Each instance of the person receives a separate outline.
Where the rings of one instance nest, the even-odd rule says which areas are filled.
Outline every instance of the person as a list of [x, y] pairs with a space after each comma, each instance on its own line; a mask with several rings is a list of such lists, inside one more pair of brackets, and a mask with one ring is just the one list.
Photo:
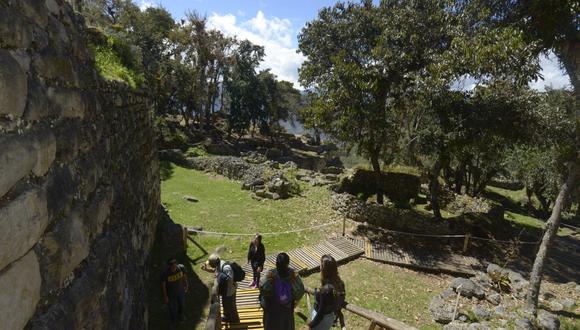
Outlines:
[[247, 258], [248, 264], [250, 264], [253, 272], [253, 280], [250, 287], [254, 289], [259, 287], [260, 277], [261, 272], [262, 272], [265, 260], [265, 248], [262, 242], [262, 237], [260, 234], [256, 234], [255, 238], [250, 244], [248, 251]]
[[187, 293], [189, 286], [188, 280], [185, 271], [185, 267], [181, 264], [177, 264], [177, 260], [171, 257], [168, 261], [168, 267], [161, 275], [162, 288], [164, 303], [168, 305], [169, 309], [170, 319], [172, 323], [178, 321], [184, 321], [184, 309], [185, 293]]
[[315, 302], [311, 320], [308, 325], [310, 330], [329, 330], [333, 325], [336, 316], [335, 313], [336, 306], [335, 289], [333, 285], [329, 283], [323, 285], [319, 290], [315, 290]]
[[[330, 255], [323, 255], [321, 258], [321, 285], [322, 287], [317, 298], [317, 301], [325, 297], [324, 301], [317, 305], [319, 309], [313, 317], [313, 321], [310, 323], [314, 322], [315, 316], [319, 317], [313, 325], [313, 326], [318, 325], [318, 327], [313, 327], [313, 329], [328, 329], [326, 322], [330, 322], [329, 319], [332, 319], [332, 323], [339, 322], [342, 329], [346, 329], [345, 325], [344, 316], [341, 309], [344, 308], [346, 295], [345, 286], [338, 273], [338, 268], [336, 260]], [[331, 300], [329, 296], [325, 296], [330, 294], [329, 290], [332, 290], [333, 299]], [[331, 305], [335, 307], [331, 314], [329, 309]], [[318, 322], [323, 323], [321, 326]], [[322, 315], [320, 315], [320, 311], [322, 311]]]
[[222, 321], [230, 323], [236, 323], [240, 322], [236, 304], [236, 296], [237, 284], [234, 279], [234, 272], [230, 264], [225, 261], [221, 260], [217, 254], [213, 253], [208, 259], [209, 266], [215, 269], [215, 274], [218, 285], [218, 291], [222, 300], [223, 316]]
[[269, 271], [262, 275], [260, 283], [260, 303], [264, 311], [263, 316], [263, 324], [265, 330], [295, 330], [294, 315], [294, 309], [297, 303], [304, 294], [304, 286], [301, 279], [295, 271], [289, 267], [290, 257], [285, 253], [279, 253], [276, 259], [276, 268]]

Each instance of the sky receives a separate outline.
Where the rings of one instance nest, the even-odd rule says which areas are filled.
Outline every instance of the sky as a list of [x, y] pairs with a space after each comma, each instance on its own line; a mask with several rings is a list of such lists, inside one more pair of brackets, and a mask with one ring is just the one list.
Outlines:
[[[333, 5], [337, 0], [133, 0], [143, 9], [152, 6], [162, 6], [172, 13], [174, 19], [182, 19], [187, 11], [194, 10], [208, 18], [208, 27], [222, 31], [227, 36], [235, 36], [239, 39], [247, 39], [254, 43], [265, 47], [265, 58], [260, 69], [270, 69], [280, 79], [290, 81], [298, 88], [298, 69], [304, 60], [303, 56], [297, 52], [297, 37], [305, 23], [316, 18], [320, 8]], [[551, 53], [540, 59], [544, 80], [540, 80], [530, 83], [530, 87], [543, 91], [547, 85], [554, 88], [570, 87], [569, 79], [562, 69], [555, 55]], [[472, 80], [467, 79], [459, 83], [463, 89], [471, 89], [474, 85]]]

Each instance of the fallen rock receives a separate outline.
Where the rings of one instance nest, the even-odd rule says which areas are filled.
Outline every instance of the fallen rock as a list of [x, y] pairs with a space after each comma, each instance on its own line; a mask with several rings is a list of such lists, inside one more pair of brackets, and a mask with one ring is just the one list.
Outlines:
[[550, 300], [549, 305], [550, 309], [555, 312], [561, 311], [565, 308], [564, 307], [559, 301], [553, 301], [555, 300], [551, 301]]
[[429, 307], [433, 320], [439, 323], [446, 324], [451, 322], [453, 317], [454, 308], [453, 304], [450, 303], [438, 296], [435, 296], [431, 301]]
[[489, 330], [490, 328], [487, 324], [481, 323], [470, 323], [467, 329], [470, 330]]
[[492, 280], [488, 274], [486, 273], [480, 272], [479, 271], [473, 279], [475, 283], [480, 285], [481, 286], [485, 289], [490, 288], [493, 286]]
[[487, 294], [486, 299], [487, 301], [494, 305], [499, 305], [501, 302], [501, 295], [497, 293]]
[[450, 323], [445, 325], [443, 328], [445, 330], [467, 330], [469, 326], [469, 324], [457, 321], [454, 321]]
[[199, 200], [195, 197], [187, 195], [183, 196], [183, 199], [190, 202], [199, 202]]
[[278, 193], [274, 193], [269, 191], [266, 191], [263, 197], [274, 200], [276, 200], [280, 199], [280, 195]]
[[332, 174], [337, 175], [343, 173], [344, 169], [342, 168], [337, 167], [333, 166], [329, 166], [324, 168], [319, 171], [324, 174]]
[[497, 276], [497, 274], [504, 274], [507, 272], [503, 268], [495, 264], [491, 263], [490, 263], [487, 268], [486, 270], [487, 272], [490, 276]]
[[494, 312], [497, 316], [504, 317], [509, 317], [507, 309], [504, 306], [500, 305], [494, 308]]
[[485, 298], [485, 293], [482, 287], [475, 283], [469, 279], [459, 277], [454, 279], [451, 285], [454, 290], [459, 293], [463, 296], [468, 298], [475, 297], [481, 299]]
[[521, 317], [515, 321], [515, 329], [520, 330], [533, 330], [534, 328], [533, 323], [526, 317]]
[[541, 329], [546, 330], [558, 330], [560, 327], [560, 322], [557, 316], [551, 313], [541, 310], [538, 314], [537, 320]]
[[489, 320], [491, 317], [491, 313], [488, 309], [483, 306], [479, 305], [472, 307], [472, 311], [479, 321], [480, 320]]
[[570, 298], [564, 298], [557, 301], [566, 309], [571, 308], [575, 305], [575, 300]]

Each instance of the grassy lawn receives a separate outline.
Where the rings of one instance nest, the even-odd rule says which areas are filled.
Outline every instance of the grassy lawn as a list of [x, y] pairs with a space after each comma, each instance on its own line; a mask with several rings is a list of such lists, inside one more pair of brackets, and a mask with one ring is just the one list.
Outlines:
[[[503, 204], [506, 209], [505, 214], [505, 219], [525, 228], [528, 228], [533, 231], [542, 232], [545, 224], [545, 220], [539, 219], [529, 214], [529, 212], [522, 207], [527, 201], [527, 197], [524, 189], [518, 190], [517, 191], [499, 188], [498, 187], [488, 186], [487, 189], [493, 196], [500, 196], [503, 200]], [[561, 227], [557, 234], [560, 236], [566, 236], [572, 234], [574, 231], [568, 228]], [[532, 201], [535, 207], [539, 208], [539, 202], [533, 197]]]
[[[213, 174], [187, 169], [168, 163], [163, 163], [164, 179], [162, 183], [162, 200], [174, 221], [189, 226], [201, 227], [209, 231], [245, 233], [284, 231], [321, 224], [339, 219], [330, 207], [330, 195], [326, 187], [305, 187], [301, 196], [279, 201], [264, 200], [260, 201], [252, 199], [250, 192], [241, 190], [239, 183]], [[431, 297], [444, 280], [437, 276], [427, 275], [364, 260], [358, 260], [342, 266], [340, 272], [348, 286], [348, 299], [353, 303], [422, 328], [439, 328], [430, 319], [427, 307]], [[296, 233], [263, 237], [268, 254], [314, 244], [327, 237], [339, 234], [342, 230], [340, 221], [328, 227]], [[222, 245], [225, 249], [224, 258], [245, 262], [246, 250], [251, 237], [242, 238], [225, 236], [197, 235], [194, 240], [209, 252]], [[196, 302], [207, 304], [206, 290], [210, 288], [213, 281], [213, 275], [199, 270], [199, 266], [207, 256], [197, 247], [190, 243], [188, 255], [194, 262], [191, 270], [196, 273], [194, 279], [206, 300]], [[346, 313], [347, 323], [351, 329], [368, 328], [368, 321]], [[206, 306], [200, 311], [196, 311], [195, 316], [200, 321], [186, 329], [203, 328], [207, 310]], [[313, 287], [318, 285], [319, 275], [313, 274], [304, 279], [307, 284]], [[195, 203], [184, 200], [184, 195], [195, 196], [200, 201]], [[306, 315], [306, 300], [304, 299], [299, 309]], [[304, 322], [297, 317], [297, 328], [305, 328]], [[164, 319], [166, 310], [155, 317]]]
[[[315, 244], [324, 238], [338, 235], [342, 228], [341, 220], [330, 207], [330, 192], [324, 187], [313, 187], [305, 185], [301, 196], [279, 201], [266, 200], [260, 201], [252, 199], [250, 192], [241, 190], [240, 183], [214, 174], [187, 169], [165, 162], [162, 165], [162, 201], [174, 221], [187, 226], [200, 227], [208, 231], [249, 234], [286, 231], [336, 221], [333, 225], [319, 229], [280, 235], [264, 235], [264, 243], [269, 254]], [[432, 321], [428, 308], [431, 298], [449, 285], [450, 277], [422, 273], [360, 259], [341, 266], [340, 273], [347, 286], [347, 301], [402, 321], [421, 329], [441, 329], [440, 325]], [[179, 261], [187, 265], [192, 288], [187, 298], [187, 322], [176, 329], [203, 329], [207, 315], [209, 291], [213, 282], [213, 275], [200, 270], [200, 265], [208, 256], [198, 247], [190, 243], [187, 257]], [[223, 248], [222, 258], [244, 263], [248, 244], [253, 236], [241, 237], [205, 235], [195, 235], [195, 241], [209, 253], [219, 247]], [[155, 329], [167, 328], [167, 309], [162, 303], [158, 279], [152, 278], [153, 291], [150, 312], [150, 328]], [[529, 226], [539, 227], [544, 222], [514, 211], [508, 211], [505, 218]], [[348, 329], [365, 329], [369, 327], [368, 321], [345, 312]], [[164, 267], [163, 261], [169, 256], [158, 250], [153, 258], [159, 261], [154, 265], [160, 272]], [[313, 274], [303, 279], [310, 288], [318, 286], [319, 274]], [[307, 316], [306, 299], [303, 299], [297, 309]], [[297, 316], [297, 329], [306, 329], [305, 322]], [[184, 199], [185, 195], [197, 198], [199, 202], [189, 202]], [[425, 210], [418, 209], [419, 213], [429, 213]], [[564, 319], [563, 323], [568, 326], [569, 320]]]
[[[444, 290], [450, 281], [450, 277], [428, 274], [370, 261], [365, 259], [360, 259], [339, 267], [339, 272], [346, 285], [348, 302], [383, 314], [389, 317], [394, 318], [421, 329], [441, 329], [442, 326], [433, 321], [428, 310], [429, 303], [434, 295]], [[367, 329], [371, 323], [367, 320], [345, 311], [347, 329]], [[313, 274], [304, 279], [305, 284], [311, 287], [319, 286], [320, 274]], [[306, 299], [303, 299], [298, 309], [307, 314]], [[303, 322], [297, 322], [298, 328], [307, 329]]]

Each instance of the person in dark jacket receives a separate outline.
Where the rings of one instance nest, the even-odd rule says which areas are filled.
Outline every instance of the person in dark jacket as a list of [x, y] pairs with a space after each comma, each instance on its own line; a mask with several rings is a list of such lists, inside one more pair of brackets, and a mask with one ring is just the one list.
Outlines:
[[260, 284], [260, 303], [264, 311], [263, 318], [264, 330], [295, 330], [294, 313], [294, 309], [298, 302], [304, 294], [304, 286], [302, 280], [294, 270], [289, 267], [290, 259], [287, 253], [281, 253], [277, 255], [276, 264], [276, 269], [270, 269], [263, 275]]
[[[333, 289], [334, 307], [334, 313], [327, 313], [326, 306], [329, 300], [325, 298], [325, 308], [322, 308], [324, 314], [317, 313], [322, 319], [316, 328], [314, 326], [313, 329], [329, 329], [328, 325], [329, 319], [334, 317], [333, 322], [334, 323], [338, 321], [342, 330], [346, 329], [345, 324], [344, 317], [342, 313], [342, 309], [345, 305], [346, 292], [344, 283], [341, 279], [338, 273], [338, 266], [336, 260], [330, 255], [322, 255], [320, 265], [321, 273], [321, 287], [323, 288], [329, 284]], [[317, 297], [319, 300], [321, 297]], [[314, 312], [313, 314], [313, 320], [314, 318]]]
[[251, 265], [253, 273], [253, 280], [250, 287], [254, 289], [259, 287], [260, 275], [263, 269], [264, 264], [265, 260], [265, 248], [262, 242], [262, 237], [260, 234], [256, 234], [255, 238], [251, 243], [248, 250], [247, 259], [248, 263]]
[[315, 298], [316, 300], [312, 314], [312, 321], [308, 324], [310, 329], [317, 330], [329, 330], [333, 325], [336, 316], [335, 312], [336, 308], [335, 289], [332, 284], [324, 284], [320, 290], [315, 290]]

